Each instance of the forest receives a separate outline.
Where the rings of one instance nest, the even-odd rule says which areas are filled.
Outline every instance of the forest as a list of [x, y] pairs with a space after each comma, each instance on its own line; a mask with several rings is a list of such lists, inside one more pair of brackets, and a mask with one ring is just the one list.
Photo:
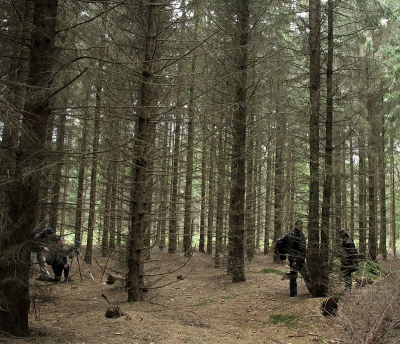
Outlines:
[[[0, 332], [23, 338], [29, 335], [32, 303], [31, 254], [34, 234], [49, 226], [70, 245], [81, 243], [84, 263], [93, 268], [102, 262], [102, 274], [115, 274], [122, 280], [127, 304], [145, 302], [149, 288], [160, 287], [158, 277], [172, 270], [160, 271], [158, 276], [151, 270], [170, 260], [186, 265], [198, 256], [210, 262], [204, 271], [218, 269], [236, 287], [247, 288], [249, 265], [262, 259], [269, 264], [279, 264], [279, 257], [273, 254], [275, 241], [293, 229], [296, 220], [302, 220], [307, 241], [307, 262], [313, 284], [312, 298], [330, 297], [335, 286], [332, 278], [340, 242], [338, 231], [343, 228], [350, 233], [364, 262], [388, 264], [396, 259], [400, 232], [396, 206], [400, 200], [400, 107], [399, 103], [400, 51], [400, 4], [395, 0], [133, 0], [0, 0], [0, 163]], [[387, 343], [381, 338], [399, 323], [399, 313], [389, 316], [386, 308], [363, 343]], [[399, 301], [399, 275], [392, 279], [388, 304]], [[146, 262], [161, 256], [160, 263], [150, 269]], [[381, 325], [387, 317], [391, 324]]]

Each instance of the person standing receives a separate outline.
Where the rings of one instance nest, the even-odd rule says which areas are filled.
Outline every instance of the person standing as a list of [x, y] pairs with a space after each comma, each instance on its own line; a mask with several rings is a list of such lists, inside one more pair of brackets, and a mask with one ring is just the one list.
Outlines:
[[339, 236], [342, 240], [340, 255], [341, 259], [341, 272], [345, 282], [345, 292], [351, 292], [352, 286], [352, 272], [358, 271], [358, 252], [353, 241], [348, 232], [344, 229], [340, 229], [338, 233]]
[[288, 257], [290, 269], [290, 297], [297, 297], [297, 283], [298, 273], [300, 273], [305, 282], [306, 286], [311, 294], [312, 288], [312, 284], [309, 272], [306, 263], [306, 240], [305, 236], [303, 232], [303, 223], [300, 219], [295, 222], [294, 230], [286, 235], [287, 237], [287, 247]]

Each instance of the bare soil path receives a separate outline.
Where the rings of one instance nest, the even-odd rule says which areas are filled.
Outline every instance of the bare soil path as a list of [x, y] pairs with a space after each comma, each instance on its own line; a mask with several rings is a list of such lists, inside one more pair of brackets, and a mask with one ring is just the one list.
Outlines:
[[[174, 271], [166, 275], [154, 285], [163, 287], [149, 290], [145, 295], [145, 301], [137, 303], [127, 303], [127, 295], [121, 280], [112, 285], [106, 284], [107, 276], [102, 273], [101, 266], [106, 266], [107, 258], [95, 257], [99, 264], [90, 267], [96, 281], [92, 281], [87, 271], [82, 271], [82, 282], [75, 262], [72, 270], [74, 282], [69, 283], [61, 282], [57, 284], [32, 280], [32, 292], [35, 296], [30, 317], [31, 336], [27, 338], [13, 338], [1, 336], [0, 343], [14, 344], [19, 343], [49, 344], [84, 343], [108, 343], [157, 344], [202, 343], [206, 344], [241, 343], [245, 344], [270, 343], [302, 344], [317, 343], [345, 343], [339, 339], [342, 328], [338, 320], [322, 316], [320, 309], [322, 300], [309, 297], [304, 282], [299, 278], [299, 297], [289, 298], [289, 281], [281, 278], [288, 269], [286, 265], [279, 265], [272, 263], [272, 256], [257, 255], [246, 267], [246, 283], [232, 284], [225, 268], [215, 269], [211, 256], [197, 253], [185, 264], [185, 258], [180, 254], [156, 253], [148, 264], [149, 270], [154, 273]], [[105, 314], [108, 306], [119, 306], [123, 315], [117, 319], [106, 318]], [[148, 278], [153, 281], [160, 276]], [[109, 304], [102, 295], [106, 296]]]

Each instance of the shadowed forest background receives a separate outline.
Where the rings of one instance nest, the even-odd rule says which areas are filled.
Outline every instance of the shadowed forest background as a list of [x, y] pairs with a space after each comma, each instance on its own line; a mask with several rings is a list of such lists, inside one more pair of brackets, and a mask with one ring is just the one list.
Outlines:
[[[399, 234], [396, 207], [399, 201], [399, 134], [400, 7], [396, 0], [335, 1], [221, 0], [100, 1], [0, 0], [0, 100], [1, 158], [0, 189], [0, 331], [17, 336], [28, 336], [31, 289], [29, 276], [30, 256], [34, 233], [50, 226], [70, 244], [79, 241], [85, 246], [84, 258], [89, 266], [95, 264], [95, 251], [105, 259], [104, 264], [119, 264], [128, 302], [142, 301], [149, 286], [145, 262], [161, 251], [189, 260], [194, 250], [213, 260], [209, 268], [222, 268], [233, 283], [246, 281], [246, 262], [270, 254], [275, 240], [291, 230], [296, 219], [303, 219], [308, 240], [308, 263], [313, 283], [312, 297], [328, 296], [332, 289], [332, 273], [339, 243], [336, 231], [343, 227], [353, 236], [363, 260], [375, 262], [395, 258]], [[393, 279], [393, 291], [399, 284], [398, 277]]]

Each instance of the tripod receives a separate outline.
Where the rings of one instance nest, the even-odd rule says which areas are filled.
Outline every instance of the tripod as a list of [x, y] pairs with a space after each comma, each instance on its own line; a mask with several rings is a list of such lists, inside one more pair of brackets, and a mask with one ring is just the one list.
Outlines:
[[[95, 281], [95, 280], [92, 273], [91, 272], [80, 251], [76, 244], [74, 249], [76, 260], [77, 258], [78, 268], [79, 272], [81, 281], [82, 281], [82, 275], [79, 261], [79, 257], [81, 257], [81, 259], [85, 267], [89, 273], [93, 281]], [[68, 276], [67, 281], [68, 282], [70, 277], [70, 273], [72, 266], [73, 260], [72, 258], [71, 262]]]

